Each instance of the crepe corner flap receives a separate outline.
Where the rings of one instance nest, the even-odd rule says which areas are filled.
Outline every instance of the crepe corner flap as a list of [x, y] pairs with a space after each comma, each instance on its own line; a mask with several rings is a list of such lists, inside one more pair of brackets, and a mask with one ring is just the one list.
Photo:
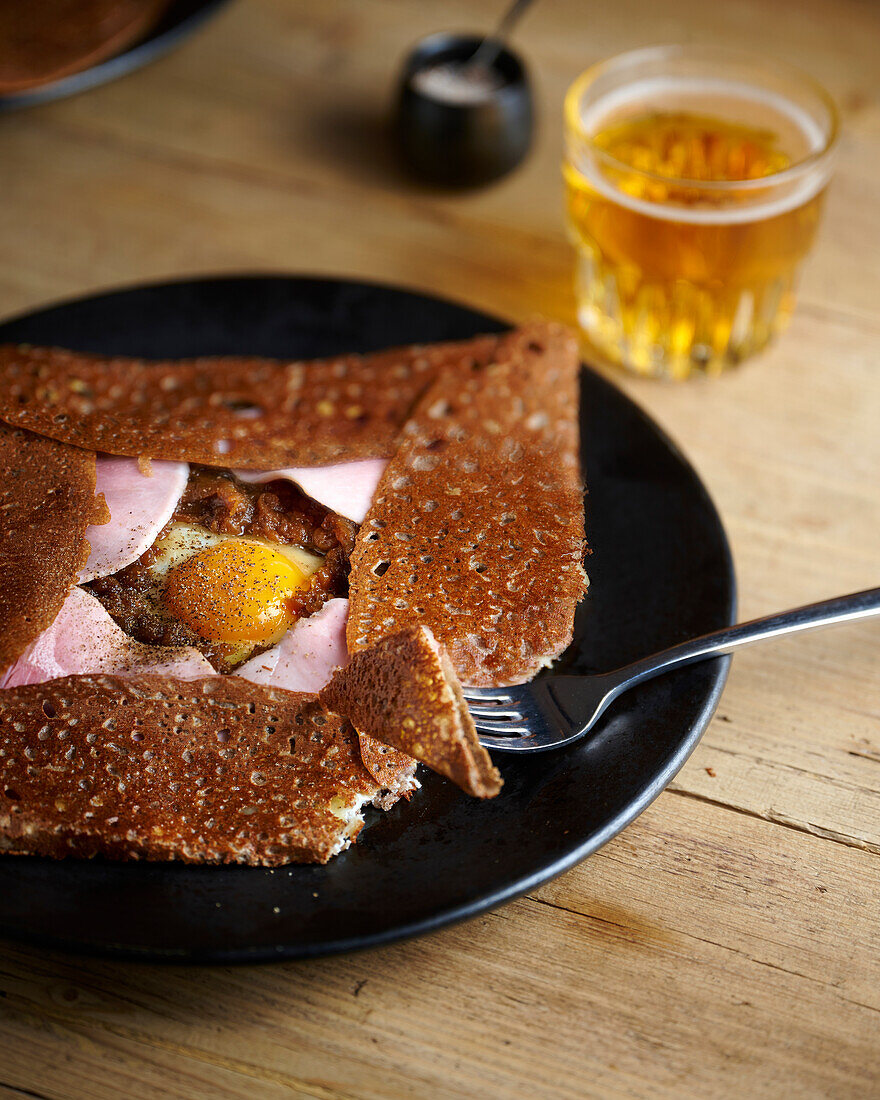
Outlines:
[[356, 734], [348, 720], [323, 710], [315, 696], [257, 685], [229, 675], [188, 682], [161, 676], [133, 677], [80, 675], [0, 691], [0, 788], [0, 851], [62, 858], [67, 856], [242, 863], [271, 866], [295, 862], [325, 862], [352, 843], [364, 823], [359, 808], [371, 799], [386, 808], [413, 787], [414, 762], [406, 760], [387, 783], [377, 783], [362, 762]]
[[95, 454], [0, 423], [0, 561], [5, 582], [0, 590], [0, 674], [6, 670], [38, 635], [54, 621], [90, 552], [85, 536], [86, 528], [101, 519], [101, 498], [95, 498], [96, 466]]
[[473, 686], [498, 686], [527, 681], [558, 656], [571, 642], [575, 607], [586, 589], [583, 496], [579, 459], [577, 345], [570, 331], [559, 325], [534, 323], [503, 337], [491, 362], [464, 372], [442, 371], [420, 399], [407, 423], [359, 534], [352, 560], [348, 646], [354, 653], [412, 625], [426, 624], [447, 651], [461, 682]]
[[481, 336], [463, 342], [412, 346], [363, 355], [351, 354], [310, 361], [225, 357], [154, 361], [12, 344], [0, 346], [0, 420], [85, 449], [126, 457], [146, 457], [236, 468], [266, 470], [295, 466], [318, 466], [367, 458], [385, 458], [393, 455], [399, 430], [420, 394], [442, 368], [463, 369], [492, 359], [499, 337]]
[[377, 738], [443, 774], [472, 796], [490, 799], [499, 793], [503, 781], [485, 749], [481, 746], [454, 671], [427, 626], [413, 627], [386, 638], [353, 656], [348, 665], [336, 672], [332, 680], [320, 693], [321, 702], [330, 710], [347, 716], [359, 732]]

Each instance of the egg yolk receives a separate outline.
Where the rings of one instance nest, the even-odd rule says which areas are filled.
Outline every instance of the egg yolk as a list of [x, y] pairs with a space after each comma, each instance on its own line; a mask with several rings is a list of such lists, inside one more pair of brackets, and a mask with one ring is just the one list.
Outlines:
[[229, 644], [241, 643], [266, 644], [276, 641], [297, 617], [288, 604], [291, 598], [309, 586], [309, 581], [305, 574], [285, 556], [265, 546], [237, 540], [230, 540], [204, 550], [187, 559], [169, 572], [163, 591], [163, 603], [172, 614], [206, 640]]

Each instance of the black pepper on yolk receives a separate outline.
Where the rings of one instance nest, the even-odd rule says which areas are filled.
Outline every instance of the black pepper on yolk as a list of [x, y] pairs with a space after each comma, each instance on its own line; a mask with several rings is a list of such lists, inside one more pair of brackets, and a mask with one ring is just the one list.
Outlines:
[[288, 558], [266, 546], [241, 540], [230, 540], [202, 550], [169, 571], [161, 599], [172, 614], [206, 640], [226, 644], [268, 645], [277, 641], [297, 618], [290, 605], [292, 598], [309, 586], [309, 578]]

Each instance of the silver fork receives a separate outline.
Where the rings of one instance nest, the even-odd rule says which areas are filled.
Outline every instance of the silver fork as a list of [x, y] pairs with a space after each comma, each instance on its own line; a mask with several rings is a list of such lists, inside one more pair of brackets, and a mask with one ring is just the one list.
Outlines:
[[550, 675], [530, 683], [504, 688], [463, 688], [481, 743], [488, 749], [519, 752], [543, 751], [567, 744], [587, 734], [609, 705], [627, 689], [672, 669], [733, 651], [742, 646], [813, 628], [839, 624], [880, 614], [880, 587], [823, 601], [727, 628], [692, 639], [611, 672], [592, 675]]

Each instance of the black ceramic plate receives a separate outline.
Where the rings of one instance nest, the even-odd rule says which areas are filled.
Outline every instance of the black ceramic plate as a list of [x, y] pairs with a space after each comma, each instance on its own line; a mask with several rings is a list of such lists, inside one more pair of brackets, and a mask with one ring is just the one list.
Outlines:
[[178, 44], [228, 0], [173, 0], [160, 20], [148, 34], [118, 54], [88, 68], [47, 84], [32, 89], [0, 96], [0, 113], [74, 95], [123, 76], [160, 56]]
[[[222, 962], [310, 956], [388, 942], [465, 918], [533, 888], [595, 851], [640, 813], [676, 773], [696, 744], [715, 707], [727, 672], [726, 657], [670, 674], [622, 696], [589, 739], [558, 751], [521, 757], [497, 755], [506, 784], [497, 799], [481, 803], [422, 768], [423, 790], [385, 814], [371, 810], [357, 845], [327, 865], [274, 870], [0, 858], [0, 934], [145, 959]], [[643, 413], [607, 381], [585, 369], [582, 390], [582, 440], [589, 489], [587, 527], [594, 552], [587, 565], [593, 583], [577, 617], [575, 641], [562, 662], [568, 670], [600, 671], [733, 621], [734, 583], [728, 546], [717, 514], [691, 466]], [[209, 279], [134, 288], [65, 304], [0, 325], [0, 342], [18, 341], [148, 357], [234, 354], [310, 357], [461, 337], [504, 328], [497, 320], [448, 302], [377, 285], [305, 278], [245, 277]]]

